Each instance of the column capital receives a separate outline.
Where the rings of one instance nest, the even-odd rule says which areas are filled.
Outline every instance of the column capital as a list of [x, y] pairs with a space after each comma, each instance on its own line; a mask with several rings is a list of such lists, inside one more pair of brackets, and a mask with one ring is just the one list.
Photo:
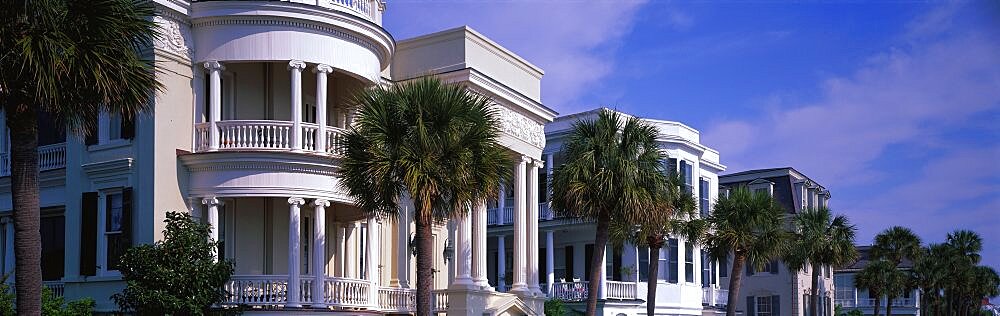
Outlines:
[[298, 205], [300, 206], [305, 204], [305, 200], [303, 198], [297, 197], [289, 197], [287, 201], [289, 205]]
[[304, 62], [300, 60], [290, 60], [288, 64], [288, 68], [289, 70], [296, 69], [301, 70], [305, 68], [306, 66], [305, 62]]
[[202, 204], [210, 206], [213, 206], [224, 205], [223, 201], [215, 197], [207, 197], [202, 199]]
[[533, 167], [538, 169], [543, 168], [544, 168], [545, 164], [545, 161], [538, 159], [531, 158], [531, 163]]
[[329, 65], [323, 64], [318, 64], [313, 70], [314, 73], [328, 74], [332, 72], [333, 71], [333, 67]]
[[533, 159], [531, 157], [525, 156], [521, 156], [521, 161], [518, 163], [523, 164], [525, 164], [530, 163]]
[[314, 207], [315, 206], [329, 207], [331, 204], [328, 200], [322, 199], [316, 199], [311, 203]]
[[220, 62], [216, 61], [212, 60], [214, 61], [207, 61], [203, 63], [203, 67], [208, 70], [224, 70], [225, 68]]

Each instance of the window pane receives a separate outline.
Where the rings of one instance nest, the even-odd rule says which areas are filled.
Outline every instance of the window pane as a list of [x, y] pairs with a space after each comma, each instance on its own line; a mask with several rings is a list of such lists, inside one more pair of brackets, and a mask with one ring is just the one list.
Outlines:
[[694, 265], [693, 256], [694, 258], [693, 246], [690, 242], [685, 242], [685, 278], [686, 282], [694, 282]]
[[678, 281], [679, 262], [678, 261], [679, 257], [679, 253], [678, 240], [674, 238], [670, 238], [668, 242], [669, 248], [667, 271], [669, 272], [667, 275], [667, 281], [673, 283], [677, 283]]
[[120, 194], [112, 194], [108, 195], [106, 223], [106, 232], [114, 232], [121, 231], [123, 226], [122, 219], [123, 221], [122, 202], [122, 195]]
[[649, 249], [645, 247], [640, 247], [638, 250], [638, 267], [639, 281], [648, 281]]

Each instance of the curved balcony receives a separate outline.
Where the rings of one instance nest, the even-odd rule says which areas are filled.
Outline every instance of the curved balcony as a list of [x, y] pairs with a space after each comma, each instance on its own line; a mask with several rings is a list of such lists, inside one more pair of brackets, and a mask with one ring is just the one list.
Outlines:
[[[216, 129], [218, 133], [218, 139], [214, 142], [210, 136], [211, 122], [205, 122], [195, 124], [195, 152], [226, 151], [299, 151], [306, 153], [321, 154], [336, 154], [338, 136], [344, 132], [342, 128], [327, 126], [322, 129], [315, 123], [300, 123], [299, 134], [295, 136], [294, 123], [287, 121], [255, 120], [231, 120], [216, 122]], [[294, 139], [302, 139], [297, 147], [294, 143]]]

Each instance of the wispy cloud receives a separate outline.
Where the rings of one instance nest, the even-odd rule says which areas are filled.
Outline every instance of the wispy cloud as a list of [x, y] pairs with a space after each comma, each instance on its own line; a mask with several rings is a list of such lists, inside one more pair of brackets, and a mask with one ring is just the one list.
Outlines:
[[[544, 69], [546, 74], [543, 79], [542, 99], [545, 104], [555, 109], [566, 109], [576, 102], [581, 93], [610, 74], [616, 67], [615, 55], [621, 39], [631, 31], [637, 11], [644, 5], [646, 1], [472, 1], [468, 2], [436, 1], [392, 1], [386, 19], [389, 29], [397, 39], [407, 38], [425, 33], [462, 25], [468, 25]], [[693, 21], [690, 17], [679, 15], [671, 18], [677, 27], [689, 27]]]
[[[833, 190], [835, 205], [855, 219], [861, 229], [859, 242], [867, 242], [877, 232], [891, 225], [907, 225], [930, 241], [941, 242], [946, 232], [960, 228], [974, 229], [984, 236], [990, 246], [1000, 244], [1000, 225], [996, 222], [1000, 207], [1000, 137], [995, 127], [961, 133], [954, 131], [973, 128], [972, 122], [1000, 112], [1000, 40], [996, 32], [956, 24], [956, 15], [964, 9], [953, 4], [945, 4], [908, 24], [897, 46], [871, 57], [848, 76], [829, 77], [820, 84], [821, 96], [809, 103], [787, 102], [762, 110], [754, 118], [718, 121], [705, 131], [703, 140], [723, 152], [723, 160], [735, 171], [747, 168], [792, 165]], [[892, 156], [899, 147], [911, 148], [933, 158], [914, 163], [911, 170], [897, 170], [905, 157]], [[855, 196], [847, 203], [837, 204], [837, 189], [870, 192], [867, 196]], [[992, 250], [986, 254], [990, 264], [1000, 265], [1000, 252]]]

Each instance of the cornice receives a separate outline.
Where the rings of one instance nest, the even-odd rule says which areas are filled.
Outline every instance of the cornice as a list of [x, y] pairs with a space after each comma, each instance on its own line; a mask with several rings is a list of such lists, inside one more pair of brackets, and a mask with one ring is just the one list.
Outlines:
[[121, 158], [119, 159], [83, 164], [81, 167], [87, 176], [92, 178], [96, 177], [109, 176], [130, 172], [133, 165], [133, 158]]

